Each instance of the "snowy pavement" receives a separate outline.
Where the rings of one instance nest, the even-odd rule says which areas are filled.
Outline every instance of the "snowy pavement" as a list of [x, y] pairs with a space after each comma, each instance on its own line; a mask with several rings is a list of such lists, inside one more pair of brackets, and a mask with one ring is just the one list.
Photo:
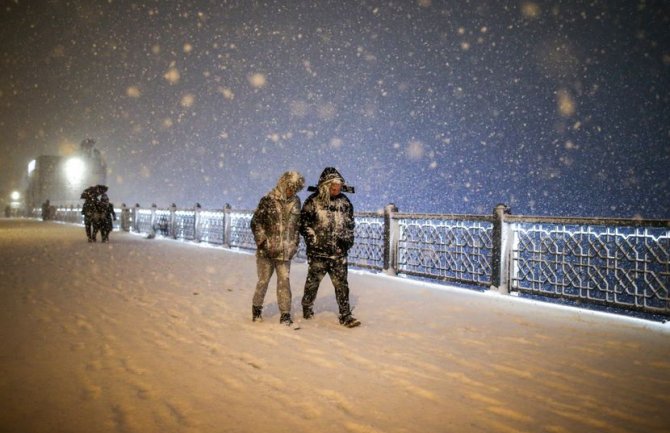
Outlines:
[[525, 301], [517, 298], [439, 286], [364, 272], [350, 272], [353, 312], [364, 324], [352, 330], [338, 325], [332, 285], [326, 277], [318, 294], [315, 320], [301, 322], [300, 303], [307, 265], [295, 262], [291, 274], [294, 316], [301, 330], [279, 326], [273, 277], [266, 301], [264, 323], [251, 323], [251, 299], [255, 282], [255, 258], [250, 254], [162, 239], [148, 240], [136, 235], [114, 232], [109, 244], [88, 244], [81, 226], [25, 220], [0, 220], [0, 372], [0, 432], [318, 432], [322, 433], [483, 432], [670, 432], [670, 332], [669, 325]]

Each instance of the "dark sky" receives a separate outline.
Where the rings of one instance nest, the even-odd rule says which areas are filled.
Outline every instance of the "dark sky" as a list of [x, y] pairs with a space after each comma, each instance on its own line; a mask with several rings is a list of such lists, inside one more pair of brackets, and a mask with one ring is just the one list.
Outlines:
[[393, 201], [404, 212], [489, 214], [499, 201], [510, 205], [514, 214], [670, 218], [670, 8], [666, 1], [363, 1], [334, 0], [312, 1], [52, 1], [3, 1], [0, 18], [0, 190], [4, 199], [12, 189], [23, 187], [27, 163], [39, 154], [70, 154], [84, 138], [94, 138], [107, 161], [110, 197], [114, 203], [189, 207], [198, 201], [205, 207], [253, 208], [284, 170], [300, 170], [313, 185], [324, 167], [335, 166], [358, 191], [351, 198], [357, 210], [376, 210]]

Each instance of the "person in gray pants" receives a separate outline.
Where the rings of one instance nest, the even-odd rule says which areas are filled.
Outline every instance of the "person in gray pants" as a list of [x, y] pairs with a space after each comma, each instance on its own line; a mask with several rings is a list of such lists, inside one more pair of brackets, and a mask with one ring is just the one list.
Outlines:
[[288, 326], [292, 325], [291, 312], [291, 305], [292, 297], [289, 278], [291, 260], [298, 251], [299, 243], [299, 226], [301, 202], [297, 194], [304, 186], [304, 178], [299, 172], [290, 171], [283, 174], [274, 188], [260, 200], [251, 220], [251, 227], [257, 248], [256, 256], [258, 280], [252, 302], [252, 318], [253, 322], [262, 321], [262, 309], [270, 279], [276, 270], [277, 276], [277, 302], [280, 313], [280, 323]]

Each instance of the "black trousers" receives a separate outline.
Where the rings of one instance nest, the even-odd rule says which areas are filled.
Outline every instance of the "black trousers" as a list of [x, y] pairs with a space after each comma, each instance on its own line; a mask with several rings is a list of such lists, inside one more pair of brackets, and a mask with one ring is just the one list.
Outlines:
[[315, 301], [320, 283], [327, 273], [330, 277], [334, 288], [340, 316], [346, 316], [351, 314], [349, 299], [348, 272], [348, 262], [347, 257], [337, 258], [327, 258], [313, 257], [308, 259], [309, 267], [302, 300], [302, 306], [311, 309]]
[[89, 217], [85, 217], [84, 220], [85, 229], [88, 240], [93, 239], [92, 224], [91, 218]]

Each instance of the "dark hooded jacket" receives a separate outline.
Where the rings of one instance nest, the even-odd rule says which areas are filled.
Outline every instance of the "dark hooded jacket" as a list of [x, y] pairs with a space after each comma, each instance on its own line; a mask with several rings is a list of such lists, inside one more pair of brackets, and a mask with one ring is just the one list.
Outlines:
[[[299, 223], [301, 202], [297, 194], [304, 186], [304, 178], [298, 172], [286, 172], [280, 178], [276, 187], [261, 199], [251, 221], [251, 227], [257, 247], [257, 256], [262, 257], [279, 260], [291, 260], [298, 250], [299, 242]], [[286, 188], [290, 188], [296, 193], [290, 198], [286, 197]]]
[[332, 182], [337, 181], [343, 184], [342, 190], [349, 190], [341, 174], [335, 168], [327, 167], [321, 175], [315, 192], [309, 196], [305, 202], [301, 212], [300, 232], [305, 240], [307, 247], [307, 257], [334, 258], [346, 257], [349, 250], [354, 244], [354, 230], [355, 226], [353, 206], [347, 196], [342, 193], [334, 197], [330, 197], [329, 189]]
[[87, 219], [91, 219], [96, 211], [98, 202], [97, 195], [91, 191], [90, 187], [81, 194], [81, 198], [85, 200], [81, 210], [81, 214]]
[[97, 218], [93, 217], [101, 224], [101, 229], [103, 232], [111, 232], [113, 229], [113, 220], [116, 221], [116, 215], [113, 204], [109, 202], [109, 198], [104, 193], [97, 205]]

